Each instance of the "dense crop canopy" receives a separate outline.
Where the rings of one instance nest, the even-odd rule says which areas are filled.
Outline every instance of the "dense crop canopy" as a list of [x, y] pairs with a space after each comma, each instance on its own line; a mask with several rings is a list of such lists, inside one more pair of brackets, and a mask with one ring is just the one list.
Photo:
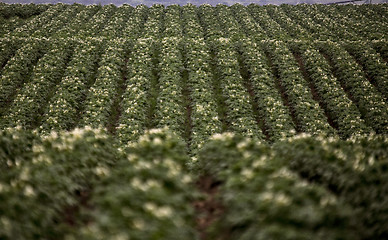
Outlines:
[[138, 6], [42, 4], [30, 5], [0, 3], [0, 240], [56, 239], [61, 240], [149, 240], [284, 240], [388, 239], [388, 4], [350, 5], [255, 5], [168, 5]]

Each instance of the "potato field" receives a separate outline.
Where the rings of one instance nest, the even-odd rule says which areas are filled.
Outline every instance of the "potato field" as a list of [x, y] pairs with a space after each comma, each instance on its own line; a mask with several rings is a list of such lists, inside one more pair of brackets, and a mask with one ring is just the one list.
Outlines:
[[274, 240], [361, 240], [388, 239], [388, 4], [348, 5], [216, 5], [131, 6], [64, 4], [0, 4], [0, 240]]

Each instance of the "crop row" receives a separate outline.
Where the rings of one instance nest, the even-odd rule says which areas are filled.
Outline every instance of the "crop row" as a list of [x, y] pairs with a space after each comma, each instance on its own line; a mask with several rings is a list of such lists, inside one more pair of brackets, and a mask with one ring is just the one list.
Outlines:
[[362, 68], [349, 53], [338, 44], [333, 42], [318, 42], [317, 45], [318, 49], [326, 55], [336, 75], [345, 91], [347, 91], [350, 98], [354, 101], [368, 125], [372, 127], [377, 133], [387, 133], [388, 129], [388, 109], [384, 98], [378, 90], [374, 88], [370, 81], [367, 80], [363, 72]]
[[[246, 135], [276, 141], [285, 136], [292, 136], [295, 130], [303, 132], [337, 134], [344, 138], [373, 130], [380, 134], [388, 132], [385, 80], [388, 67], [382, 56], [370, 47], [358, 42], [346, 42], [340, 43], [316, 41], [312, 43], [301, 41], [262, 41], [246, 38], [239, 40], [239, 36], [246, 36], [243, 30], [236, 30], [237, 20], [231, 22], [234, 27], [222, 33], [219, 29], [227, 23], [219, 22], [209, 23], [205, 30], [200, 25], [213, 20], [205, 15], [196, 15], [194, 9], [184, 11], [185, 21], [192, 25], [191, 36], [181, 36], [188, 29], [178, 23], [178, 12], [170, 7], [171, 15], [163, 21], [177, 31], [169, 30], [171, 36], [160, 35], [162, 26], [155, 20], [149, 20], [141, 32], [135, 33], [125, 29], [123, 34], [145, 35], [150, 37], [126, 42], [123, 38], [108, 40], [96, 38], [69, 40], [44, 40], [16, 38], [2, 41], [2, 47], [15, 46], [17, 50], [3, 52], [0, 89], [2, 98], [1, 107], [1, 127], [21, 125], [26, 128], [40, 127], [45, 133], [50, 129], [71, 129], [78, 125], [109, 126], [113, 129], [117, 126], [123, 142], [134, 140], [147, 128], [168, 126], [186, 139], [189, 146], [193, 135], [199, 134], [193, 142], [193, 148], [197, 148], [210, 135], [226, 129]], [[233, 12], [223, 11], [228, 13], [222, 17], [228, 22]], [[384, 41], [373, 41], [375, 45], [383, 46]], [[203, 7], [204, 13], [214, 9]], [[105, 33], [113, 33], [112, 28]], [[155, 19], [161, 16], [155, 13]]]
[[284, 43], [277, 41], [268, 41], [264, 43], [265, 45], [265, 50], [272, 60], [272, 64], [276, 67], [280, 82], [279, 84], [283, 89], [291, 108], [291, 112], [295, 117], [298, 124], [297, 127], [304, 132], [333, 134], [333, 128], [329, 125], [326, 117], [319, 105], [313, 98], [312, 93], [308, 86], [306, 81], [299, 70], [297, 65], [291, 52]]
[[95, 73], [104, 43], [103, 42], [90, 40], [90, 41], [81, 42], [76, 48], [72, 59], [69, 63], [53, 97], [49, 101], [48, 106], [42, 118], [42, 122], [40, 129], [43, 134], [47, 134], [52, 130], [69, 130], [75, 127], [79, 118], [76, 114], [79, 114], [83, 105], [83, 101], [87, 94], [89, 88], [95, 80]]
[[[25, 37], [30, 35], [44, 37], [65, 35], [72, 38], [76, 33], [80, 37], [93, 37], [101, 34], [109, 38], [121, 37], [123, 29], [143, 27], [144, 22], [154, 19], [161, 27], [158, 31], [177, 30], [163, 24], [164, 18], [174, 10], [176, 15], [182, 22], [184, 15], [179, 13], [185, 8], [193, 8], [196, 13], [210, 15], [214, 12], [218, 17], [233, 12], [233, 18], [238, 20], [238, 26], [254, 34], [249, 37], [261, 40], [265, 38], [281, 40], [290, 39], [308, 39], [340, 41], [344, 39], [349, 40], [378, 40], [385, 39], [388, 27], [386, 21], [380, 20], [386, 18], [382, 12], [385, 5], [364, 7], [361, 11], [355, 6], [342, 7], [318, 5], [302, 5], [292, 6], [288, 5], [276, 6], [261, 6], [253, 4], [246, 6], [236, 4], [232, 6], [220, 5], [213, 7], [209, 5], [202, 5], [198, 7], [189, 4], [185, 6], [172, 5], [167, 7], [157, 4], [149, 8], [144, 5], [133, 7], [126, 5], [118, 7], [112, 5], [100, 6], [95, 5], [85, 6], [77, 4], [72, 5], [58, 4], [39, 8], [31, 6], [31, 13], [22, 13], [17, 9], [8, 9], [11, 13], [5, 14], [7, 7], [3, 7], [3, 16], [0, 20], [3, 31], [2, 35], [8, 38], [14, 36]], [[127, 21], [135, 13], [140, 13], [135, 22]], [[111, 35], [107, 35], [104, 29], [114, 29], [118, 31]], [[18, 20], [10, 16], [26, 16]], [[251, 30], [256, 28], [261, 30], [259, 32]], [[161, 17], [153, 18], [154, 13]], [[226, 19], [218, 18], [219, 22]], [[64, 29], [70, 29], [69, 33]]]
[[360, 137], [354, 137], [347, 141], [339, 141], [334, 139], [320, 138], [313, 138], [309, 136], [300, 136], [291, 138], [275, 147], [280, 157], [286, 161], [291, 169], [297, 172], [309, 181], [324, 186], [340, 198], [347, 204], [353, 208], [354, 218], [358, 219], [359, 223], [359, 236], [365, 239], [378, 239], [387, 237], [388, 229], [385, 212], [387, 207], [386, 202], [388, 198], [386, 185], [384, 183], [387, 177], [384, 169], [386, 168], [387, 151], [383, 150], [387, 148], [387, 141], [384, 136], [372, 135], [374, 134]]
[[302, 58], [303, 58], [305, 71], [308, 73], [309, 79], [315, 90], [321, 103], [326, 111], [330, 119], [334, 122], [333, 124], [338, 130], [340, 135], [346, 138], [354, 134], [361, 134], [372, 130], [366, 127], [365, 122], [361, 119], [361, 115], [356, 106], [348, 97], [338, 81], [331, 72], [330, 67], [326, 60], [319, 52], [319, 51], [307, 45], [300, 45], [296, 47]]
[[[271, 148], [246, 138], [242, 138], [231, 133], [225, 133], [212, 136], [211, 141], [199, 152], [198, 170], [201, 174], [213, 176], [213, 181], [221, 183], [218, 193], [220, 204], [228, 207], [212, 229], [215, 237], [225, 232], [234, 239], [295, 239], [324, 239], [328, 238], [357, 239], [381, 238], [387, 234], [386, 218], [383, 213], [386, 207], [385, 202], [388, 195], [385, 183], [386, 175], [383, 170], [386, 166], [387, 151], [380, 151], [386, 148], [387, 142], [383, 136], [369, 135], [343, 141], [333, 138], [312, 137], [307, 135], [296, 136], [284, 142], [278, 142]], [[308, 214], [302, 209], [309, 209]]]
[[36, 41], [32, 40], [25, 43], [22, 47], [18, 49], [14, 56], [9, 59], [6, 64], [2, 70], [1, 74], [0, 87], [0, 114], [3, 115], [4, 111], [21, 86], [30, 80], [31, 71], [36, 63], [43, 55], [46, 50], [45, 41]]
[[52, 43], [52, 48], [39, 60], [34, 68], [30, 81], [25, 83], [16, 95], [12, 104], [9, 109], [5, 113], [2, 122], [3, 127], [8, 126], [21, 126], [24, 128], [33, 128], [37, 126], [40, 116], [43, 112], [46, 104], [52, 94], [52, 90], [56, 88], [56, 86], [63, 76], [66, 65], [70, 58], [73, 47], [73, 42], [69, 41], [59, 41], [55, 43]]
[[[88, 128], [78, 129], [68, 132], [52, 132], [43, 138], [17, 128], [1, 131], [0, 168], [3, 173], [0, 178], [0, 196], [2, 200], [0, 220], [0, 238], [5, 239], [40, 239], [67, 235], [66, 239], [80, 238], [87, 239], [113, 239], [126, 236], [136, 239], [147, 239], [156, 235], [161, 239], [197, 239], [194, 224], [193, 209], [190, 203], [196, 196], [191, 189], [192, 181], [186, 166], [188, 160], [184, 143], [165, 129], [151, 130], [125, 152], [119, 153], [114, 147], [114, 141], [102, 130]], [[86, 221], [92, 221], [93, 225], [85, 226]], [[75, 232], [73, 226], [79, 226]]]
[[147, 110], [149, 109], [149, 105], [148, 92], [151, 87], [151, 78], [153, 77], [152, 70], [153, 65], [152, 62], [152, 57], [154, 46], [155, 46], [152, 40], [148, 39], [138, 39], [134, 44], [132, 51], [137, 53], [131, 56], [128, 61], [128, 73], [126, 85], [126, 88], [123, 93], [121, 105], [122, 110], [120, 118], [118, 122], [117, 133], [118, 138], [122, 144], [127, 144], [125, 143], [136, 141], [139, 136], [142, 135], [146, 127]]
[[107, 46], [104, 53], [101, 58], [97, 72], [95, 81], [90, 88], [84, 104], [84, 113], [80, 125], [85, 126], [91, 126], [96, 128], [101, 127], [106, 127], [108, 123], [115, 98], [117, 89], [119, 88], [119, 84], [122, 78], [122, 72], [125, 62], [125, 57], [127, 50], [127, 43], [120, 41], [112, 40]]
[[0, 237], [6, 239], [38, 239], [66, 235], [66, 239], [108, 239], [127, 238], [142, 239], [157, 235], [161, 239], [198, 239], [192, 203], [206, 197], [194, 191], [193, 181], [211, 176], [209, 186], [219, 186], [212, 190], [218, 206], [223, 209], [208, 226], [208, 236], [214, 238], [226, 234], [233, 239], [379, 239], [387, 237], [388, 228], [386, 218], [388, 191], [386, 183], [387, 138], [380, 135], [368, 135], [353, 137], [346, 141], [335, 138], [314, 137], [304, 134], [278, 142], [271, 146], [232, 133], [214, 134], [198, 153], [198, 160], [190, 173], [187, 165], [190, 161], [186, 151], [186, 146], [180, 137], [166, 129], [154, 129], [147, 131], [124, 149], [116, 149], [114, 140], [104, 130], [86, 128], [65, 132], [50, 132], [45, 138], [16, 127], [0, 131], [0, 168], [3, 173], [0, 177], [0, 197], [3, 203], [0, 207]]
[[117, 150], [113, 148], [109, 137], [100, 130], [82, 129], [77, 129], [71, 132], [53, 132], [45, 138], [40, 138], [28, 132], [24, 132], [14, 128], [1, 133], [1, 165], [2, 174], [0, 180], [0, 197], [3, 203], [0, 207], [1, 211], [0, 222], [0, 237], [4, 239], [38, 239], [56, 237], [69, 230], [69, 221], [76, 216], [77, 212], [69, 213], [73, 206], [77, 206], [83, 197], [89, 190], [95, 180], [102, 177], [102, 172], [116, 161]]

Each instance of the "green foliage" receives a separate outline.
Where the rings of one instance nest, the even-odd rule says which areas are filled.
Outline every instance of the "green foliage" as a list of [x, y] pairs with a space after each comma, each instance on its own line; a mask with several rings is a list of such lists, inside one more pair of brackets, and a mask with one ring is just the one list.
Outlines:
[[309, 181], [318, 183], [328, 188], [347, 203], [353, 207], [355, 217], [359, 222], [361, 237], [369, 239], [382, 239], [386, 237], [388, 233], [387, 219], [386, 218], [388, 195], [387, 175], [388, 143], [386, 136], [372, 135], [354, 137], [347, 141], [330, 138], [317, 138], [301, 135], [275, 145], [276, 153], [287, 162], [291, 168]]
[[[0, 198], [2, 203], [0, 207], [0, 239], [41, 239], [62, 237], [69, 227], [66, 222], [69, 215], [75, 218], [78, 214], [76, 210], [71, 210], [73, 206], [78, 206], [81, 194], [88, 191], [95, 181], [101, 177], [105, 172], [116, 160], [117, 152], [113, 147], [112, 140], [102, 130], [76, 129], [71, 132], [53, 132], [47, 137], [31, 141], [31, 133], [12, 130], [8, 133], [3, 131], [2, 135], [12, 134], [12, 142], [8, 143], [7, 158], [1, 161], [7, 163], [9, 170], [13, 174], [11, 178], [6, 179], [0, 178]], [[25, 151], [17, 151], [15, 146], [25, 147]], [[23, 139], [23, 144], [19, 143]]]
[[[290, 5], [275, 6], [243, 5], [175, 5], [131, 6], [63, 4], [47, 5], [0, 4], [0, 222], [0, 239], [177, 239], [198, 239], [209, 222], [209, 239], [324, 239], [388, 239], [388, 146], [387, 141], [388, 125], [387, 90], [387, 4], [358, 6]], [[201, 178], [194, 184], [192, 176], [214, 178], [212, 193], [207, 193]], [[212, 202], [215, 198], [221, 206], [212, 213]], [[198, 199], [197, 188], [205, 191]], [[108, 128], [111, 136], [104, 130], [91, 128]]]
[[67, 239], [115, 239], [119, 238], [126, 239], [197, 239], [193, 222], [193, 210], [191, 204], [194, 194], [190, 176], [187, 171], [186, 165], [188, 158], [185, 152], [185, 144], [166, 129], [154, 129], [148, 131], [140, 137], [138, 142], [131, 144], [127, 151], [127, 158], [120, 161], [109, 171], [106, 178], [94, 189], [91, 200], [95, 209], [92, 214], [93, 221], [90, 226], [85, 227], [78, 233]]
[[199, 154], [198, 166], [203, 173], [213, 175], [216, 180], [221, 182], [219, 193], [219, 199], [225, 207], [225, 212], [216, 222], [211, 231], [212, 236], [218, 236], [225, 232], [232, 239], [358, 239], [355, 222], [352, 215], [352, 209], [340, 199], [322, 187], [304, 180], [294, 172], [290, 171], [284, 158], [279, 158], [269, 146], [229, 133], [212, 136], [212, 141], [207, 144]]

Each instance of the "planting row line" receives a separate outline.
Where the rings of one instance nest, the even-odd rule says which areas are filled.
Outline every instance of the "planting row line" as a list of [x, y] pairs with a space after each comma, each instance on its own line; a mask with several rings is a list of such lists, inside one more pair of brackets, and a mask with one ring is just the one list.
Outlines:
[[319, 100], [329, 117], [334, 123], [334, 125], [342, 137], [346, 138], [354, 134], [360, 134], [372, 131], [366, 126], [356, 105], [349, 99], [336, 78], [332, 74], [330, 66], [326, 60], [313, 46], [298, 44], [293, 46], [294, 50], [300, 54], [303, 61], [304, 68], [308, 75], [308, 79], [318, 95]]
[[7, 109], [1, 122], [2, 128], [10, 126], [21, 126], [25, 128], [33, 128], [38, 127], [39, 119], [45, 109], [46, 103], [49, 101], [53, 91], [63, 76], [66, 65], [70, 59], [73, 48], [73, 41], [58, 41], [53, 43], [51, 49], [38, 61], [31, 74], [31, 79], [23, 85], [16, 95], [9, 109]]
[[84, 104], [84, 112], [79, 126], [91, 126], [95, 128], [101, 128], [106, 127], [110, 118], [112, 108], [122, 76], [122, 72], [125, 62], [125, 58], [128, 46], [127, 42], [113, 40], [108, 43], [99, 63], [99, 67], [96, 76], [96, 80], [89, 90], [87, 98]]
[[211, 70], [210, 63], [211, 59], [208, 47], [203, 37], [203, 33], [198, 16], [196, 12], [196, 7], [190, 5], [186, 5], [183, 10], [184, 26], [185, 38], [182, 39], [185, 67], [188, 73], [187, 80], [187, 84], [190, 91], [189, 95], [191, 102], [191, 139], [190, 143], [192, 155], [196, 155], [197, 151], [205, 144], [211, 135], [221, 132], [222, 128], [222, 124], [217, 110], [218, 106], [215, 98], [215, 94], [211, 90], [214, 88], [212, 79], [213, 77]]
[[73, 7], [63, 4], [57, 4], [50, 7], [46, 10], [46, 11], [39, 15], [34, 17], [30, 20], [26, 21], [23, 25], [15, 29], [11, 32], [6, 33], [3, 37], [9, 38], [13, 36], [22, 37], [28, 37], [36, 31], [43, 27], [50, 22], [54, 18], [67, 8], [71, 8]]
[[[101, 239], [129, 238], [140, 239], [148, 239], [157, 236], [161, 239], [197, 239], [191, 202], [196, 196], [191, 188], [192, 181], [186, 166], [188, 160], [184, 143], [167, 130], [151, 130], [125, 152], [120, 154], [113, 146], [114, 141], [102, 130], [86, 128], [65, 132], [51, 132], [46, 138], [40, 138], [33, 134], [16, 129], [11, 129], [1, 132], [1, 151], [0, 169], [6, 173], [0, 176], [0, 196], [2, 200], [0, 220], [0, 237], [4, 239], [40, 239], [67, 235], [65, 239]], [[87, 221], [93, 223], [86, 226]], [[77, 225], [77, 231], [73, 230]]]
[[139, 39], [134, 43], [132, 51], [137, 54], [132, 54], [128, 61], [128, 75], [126, 84], [126, 88], [123, 93], [121, 105], [121, 114], [118, 123], [117, 130], [117, 135], [120, 142], [124, 145], [130, 142], [136, 141], [140, 135], [142, 135], [146, 127], [147, 119], [147, 112], [150, 107], [149, 102], [148, 93], [151, 88], [151, 79], [154, 77], [152, 72], [153, 66], [152, 58], [155, 46], [154, 42], [150, 39]]
[[186, 165], [188, 161], [185, 145], [178, 137], [163, 129], [155, 129], [146, 132], [137, 142], [132, 143], [126, 152], [126, 156], [118, 161], [111, 169], [101, 169], [100, 172], [105, 176], [91, 192], [91, 197], [90, 201], [93, 206], [93, 211], [85, 207], [84, 211], [90, 218], [91, 225], [80, 227], [79, 231], [66, 237], [70, 239], [151, 239], [157, 236], [158, 239], [185, 239], [189, 240], [198, 238], [195, 228], [194, 219], [194, 211], [191, 203], [196, 196], [193, 184]]
[[75, 127], [79, 120], [78, 114], [82, 113], [83, 101], [86, 97], [88, 92], [88, 88], [93, 84], [101, 53], [104, 47], [105, 42], [95, 41], [86, 41], [84, 42], [80, 42], [76, 48], [72, 59], [66, 68], [64, 76], [58, 85], [55, 93], [52, 99], [48, 102], [48, 107], [45, 112], [42, 121], [42, 125], [40, 126], [40, 130], [43, 134], [47, 134], [52, 130], [69, 130], [74, 127]]
[[113, 148], [112, 139], [100, 130], [82, 129], [77, 129], [71, 132], [53, 132], [45, 138], [41, 138], [16, 128], [1, 132], [1, 146], [0, 150], [2, 157], [0, 161], [0, 168], [3, 173], [0, 178], [0, 197], [2, 201], [0, 208], [0, 238], [5, 239], [31, 239], [56, 238], [72, 231], [71, 225], [79, 225], [86, 220], [78, 217], [80, 205], [85, 204], [89, 193], [97, 179], [101, 179], [107, 171], [117, 160], [117, 150]]
[[[367, 9], [361, 12], [356, 10], [355, 6], [341, 9], [335, 6], [313, 5], [287, 6], [265, 6], [253, 5], [245, 6], [236, 4], [230, 7], [223, 5], [212, 6], [208, 5], [202, 5], [194, 9], [199, 14], [204, 14], [212, 18], [212, 11], [217, 15], [227, 14], [228, 10], [234, 12], [235, 19], [246, 28], [261, 28], [265, 30], [250, 37], [259, 39], [266, 35], [272, 39], [282, 40], [295, 38], [299, 39], [340, 40], [344, 39], [355, 40], [361, 38], [369, 40], [378, 39], [385, 39], [388, 27], [385, 21], [369, 17], [376, 11], [381, 11], [385, 6], [380, 6], [380, 10]], [[149, 8], [144, 5], [140, 5], [135, 8], [125, 5], [118, 8], [112, 5], [101, 6], [93, 5], [89, 6], [57, 4], [50, 7], [39, 15], [31, 14], [32, 18], [27, 20], [20, 26], [5, 33], [7, 37], [14, 36], [28, 36], [32, 34], [42, 37], [47, 37], [53, 34], [58, 36], [63, 35], [71, 36], [80, 29], [80, 36], [95, 36], [109, 18], [112, 23], [108, 23], [107, 29], [116, 29], [118, 33], [108, 37], [119, 36], [123, 28], [132, 27], [131, 22], [125, 22], [134, 11], [144, 11], [148, 13], [141, 18], [153, 18], [155, 14], [160, 16], [155, 19], [162, 28], [156, 31], [164, 32], [163, 18], [173, 10], [182, 21], [181, 11], [185, 8], [194, 6], [189, 4], [182, 7], [175, 5], [164, 7], [163, 5], [157, 4]], [[74, 26], [77, 30], [71, 30], [71, 34], [62, 29], [70, 25]], [[89, 24], [103, 24], [94, 28]], [[173, 28], [166, 25], [167, 32]], [[89, 18], [97, 12], [97, 16]], [[8, 24], [8, 20], [4, 20], [4, 24]], [[79, 22], [79, 26], [75, 26], [75, 22]], [[61, 34], [54, 34], [59, 30]], [[380, 18], [385, 16], [380, 13]]]
[[163, 38], [161, 44], [159, 69], [160, 73], [159, 78], [159, 93], [157, 97], [155, 115], [156, 127], [161, 128], [166, 126], [179, 136], [184, 137], [185, 111], [183, 104], [182, 91], [182, 77], [181, 72], [183, 68], [182, 56], [179, 47], [180, 42], [178, 38], [172, 37], [170, 38]]
[[[288, 154], [286, 158], [266, 145], [261, 144], [251, 139], [242, 138], [231, 133], [225, 133], [212, 136], [211, 140], [199, 153], [197, 169], [203, 176], [212, 176], [213, 184], [219, 183], [219, 187], [215, 197], [219, 205], [224, 206], [224, 210], [208, 229], [210, 239], [225, 235], [233, 239], [360, 239], [361, 228], [356, 228], [362, 225], [355, 216], [351, 205], [321, 186], [309, 182], [290, 170], [288, 158], [297, 158], [304, 151], [295, 151], [291, 146], [281, 153]], [[280, 142], [276, 147], [284, 146]]]
[[384, 96], [387, 101], [388, 99], [388, 63], [384, 62], [380, 55], [372, 48], [365, 43], [360, 42], [356, 43], [347, 43], [343, 43], [345, 48], [357, 61], [358, 64], [362, 66], [364, 71], [371, 82], [380, 92]]
[[264, 46], [266, 53], [270, 56], [272, 63], [276, 69], [276, 74], [278, 75], [280, 83], [279, 84], [284, 91], [284, 94], [289, 104], [290, 109], [296, 120], [297, 127], [300, 131], [315, 134], [319, 133], [334, 134], [335, 130], [330, 126], [324, 112], [316, 101], [315, 101], [306, 81], [303, 77], [291, 52], [285, 43], [277, 41], [265, 41]]
[[343, 202], [352, 207], [352, 211], [353, 219], [356, 219], [358, 236], [364, 239], [378, 239], [385, 238], [388, 233], [387, 217], [384, 213], [387, 209], [388, 190], [386, 184], [387, 175], [385, 169], [387, 165], [387, 151], [383, 150], [387, 148], [387, 139], [383, 136], [374, 134], [361, 137], [352, 138], [347, 141], [340, 141], [332, 139], [322, 138], [314, 138], [307, 136], [299, 136], [288, 140], [275, 146], [276, 152], [289, 166], [293, 170], [311, 182], [324, 186], [340, 198]]
[[[10, 58], [6, 64], [3, 68], [1, 73], [0, 88], [0, 115], [4, 115], [4, 112], [12, 101], [18, 91], [23, 84], [29, 81], [31, 76], [32, 71], [34, 66], [37, 62], [44, 54], [49, 44], [45, 41], [36, 41], [32, 40], [26, 42], [22, 47], [18, 49], [14, 56]], [[8, 56], [11, 54], [7, 54]]]
[[324, 53], [332, 66], [336, 76], [339, 80], [345, 91], [347, 91], [349, 97], [354, 101], [366, 122], [370, 126], [378, 133], [387, 133], [388, 129], [388, 108], [384, 99], [380, 92], [368, 81], [363, 73], [362, 67], [356, 63], [356, 62], [350, 54], [338, 44], [333, 42], [317, 42], [318, 49]]

